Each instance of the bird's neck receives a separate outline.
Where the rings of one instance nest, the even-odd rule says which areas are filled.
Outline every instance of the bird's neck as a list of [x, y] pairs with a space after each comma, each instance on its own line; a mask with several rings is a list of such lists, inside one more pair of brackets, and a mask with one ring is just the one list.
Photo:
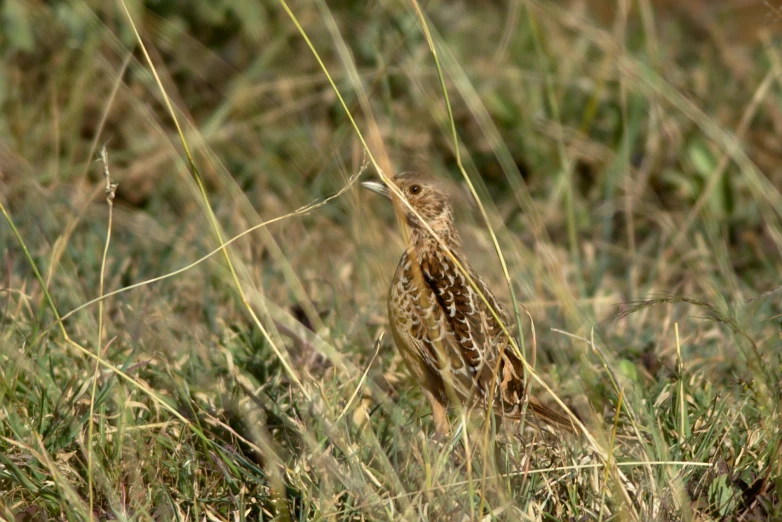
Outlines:
[[433, 256], [442, 255], [443, 249], [443, 245], [456, 254], [460, 249], [461, 243], [457, 232], [451, 227], [449, 230], [441, 231], [434, 230], [438, 233], [439, 241], [428, 230], [412, 229], [409, 244], [409, 250], [414, 253], [419, 263], [424, 259]]

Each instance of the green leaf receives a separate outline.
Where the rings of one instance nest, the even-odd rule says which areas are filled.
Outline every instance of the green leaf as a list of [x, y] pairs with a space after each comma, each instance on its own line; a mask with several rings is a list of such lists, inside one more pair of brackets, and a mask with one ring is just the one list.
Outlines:
[[714, 479], [710, 485], [708, 494], [710, 502], [716, 509], [720, 516], [724, 517], [733, 512], [737, 506], [737, 491], [729, 484], [729, 478], [727, 474], [722, 474]]
[[715, 159], [704, 143], [697, 141], [692, 141], [688, 147], [688, 155], [697, 173], [701, 176], [706, 179], [712, 176], [716, 169], [716, 163]]
[[31, 52], [34, 48], [35, 41], [28, 10], [19, 0], [6, 0], [2, 10], [2, 20], [4, 36], [8, 39], [11, 48], [27, 52]]
[[637, 364], [627, 359], [622, 359], [619, 363], [619, 369], [620, 373], [626, 377], [626, 378], [635, 382], [639, 382], [639, 376], [637, 366]]

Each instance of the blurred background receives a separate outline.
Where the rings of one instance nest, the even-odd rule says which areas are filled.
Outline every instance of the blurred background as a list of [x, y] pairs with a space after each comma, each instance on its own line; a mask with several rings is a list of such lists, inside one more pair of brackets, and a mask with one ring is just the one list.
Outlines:
[[[0, 225], [0, 515], [8, 520], [766, 520], [782, 515], [780, 396], [782, 200], [781, 3], [748, 0], [672, 2], [663, 0], [354, 2], [233, 0], [65, 1], [5, 0], [0, 6], [0, 199], [6, 216]], [[495, 231], [515, 297], [531, 314], [518, 325], [542, 381], [588, 425], [593, 441], [532, 430], [487, 443], [480, 418], [466, 426], [453, 445], [432, 445], [430, 411], [403, 365], [387, 332], [386, 293], [404, 244], [390, 205], [357, 187], [356, 176], [375, 177], [374, 160], [387, 174], [411, 168], [432, 173], [453, 192], [466, 255], [510, 311], [512, 297], [488, 229]], [[105, 146], [117, 197], [107, 205], [101, 149]], [[532, 392], [553, 404], [553, 397], [535, 381]], [[466, 175], [474, 185], [489, 221], [467, 188]], [[224, 255], [220, 243], [265, 223], [232, 243]], [[473, 445], [466, 457], [454, 458], [451, 449]]]

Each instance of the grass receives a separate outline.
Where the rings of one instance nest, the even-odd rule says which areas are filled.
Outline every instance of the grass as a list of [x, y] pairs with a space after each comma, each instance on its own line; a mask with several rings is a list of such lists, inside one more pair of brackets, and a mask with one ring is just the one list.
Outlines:
[[[774, 6], [694, 2], [683, 11], [652, 1], [574, 4], [527, 1], [498, 4], [448, 3], [219, 2], [41, 3], [17, 0], [4, 4], [0, 72], [0, 199], [5, 217], [0, 228], [0, 520], [782, 520], [782, 429], [780, 425], [782, 195], [777, 146], [782, 124], [777, 10]], [[404, 245], [391, 208], [357, 189], [356, 179], [385, 172], [424, 167], [449, 184], [456, 196], [459, 228], [470, 260], [518, 319], [519, 345], [528, 356], [531, 391], [551, 404], [561, 401], [576, 411], [588, 430], [583, 437], [484, 424], [481, 418], [454, 411], [455, 440], [436, 444], [428, 407], [386, 334], [386, 288]], [[110, 205], [103, 192], [109, 179], [120, 184]], [[105, 143], [107, 162], [96, 161]]]

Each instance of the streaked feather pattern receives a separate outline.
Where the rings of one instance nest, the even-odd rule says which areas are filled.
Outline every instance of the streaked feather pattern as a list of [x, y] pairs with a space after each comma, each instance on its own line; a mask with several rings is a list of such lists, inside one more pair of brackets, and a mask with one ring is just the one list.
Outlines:
[[[407, 209], [406, 220], [411, 232], [410, 243], [400, 260], [391, 284], [388, 301], [390, 323], [396, 344], [413, 376], [424, 388], [435, 410], [456, 400], [467, 406], [478, 405], [506, 418], [519, 420], [524, 402], [523, 364], [514, 352], [508, 338], [484, 301], [449, 257], [443, 247], [421, 224], [418, 217]], [[509, 324], [501, 307], [485, 283], [472, 269], [460, 251], [459, 238], [453, 225], [453, 215], [450, 201], [434, 182], [413, 173], [402, 173], [393, 179], [412, 207], [420, 214], [443, 241], [505, 324]], [[572, 425], [568, 418], [530, 397], [528, 406], [540, 419], [569, 431]]]

